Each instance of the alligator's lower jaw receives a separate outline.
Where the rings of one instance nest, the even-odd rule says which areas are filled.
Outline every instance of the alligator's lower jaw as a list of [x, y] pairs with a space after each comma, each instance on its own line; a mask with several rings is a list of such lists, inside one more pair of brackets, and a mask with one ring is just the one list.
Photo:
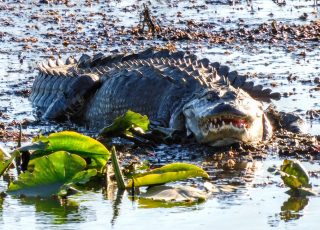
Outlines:
[[240, 140], [232, 138], [222, 138], [224, 139], [217, 140], [213, 142], [209, 142], [208, 145], [215, 147], [227, 146], [237, 143], [241, 142]]
[[212, 146], [227, 146], [235, 143], [244, 142], [248, 142], [248, 134], [246, 129], [244, 128], [236, 128], [230, 125], [226, 125], [216, 129], [210, 129], [212, 130], [206, 132], [204, 131], [202, 132], [203, 136], [203, 139], [198, 141], [205, 143]]

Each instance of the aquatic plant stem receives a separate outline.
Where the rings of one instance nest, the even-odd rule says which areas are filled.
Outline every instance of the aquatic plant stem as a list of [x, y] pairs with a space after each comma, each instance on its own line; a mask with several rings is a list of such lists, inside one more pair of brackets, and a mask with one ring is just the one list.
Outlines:
[[116, 154], [116, 150], [114, 146], [112, 146], [111, 151], [111, 159], [115, 175], [115, 176], [117, 183], [118, 189], [123, 190], [126, 188], [126, 187], [122, 173], [120, 168], [118, 159]]
[[17, 147], [20, 148], [21, 147], [22, 137], [22, 126], [20, 122], [19, 124], [19, 137]]

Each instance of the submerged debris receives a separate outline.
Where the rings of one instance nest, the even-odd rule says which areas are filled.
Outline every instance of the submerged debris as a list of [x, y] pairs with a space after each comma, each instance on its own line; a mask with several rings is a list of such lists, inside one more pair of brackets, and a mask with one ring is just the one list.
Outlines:
[[148, 29], [148, 33], [151, 33], [153, 37], [157, 31], [157, 33], [161, 32], [161, 28], [155, 17], [152, 17], [150, 11], [150, 10], [146, 4], [143, 4], [144, 9], [143, 10], [140, 16], [140, 24], [142, 24], [141, 29], [139, 24], [139, 31], [140, 33], [144, 33], [145, 24], [147, 25]]
[[[197, 23], [193, 20], [181, 21], [180, 24], [184, 25], [187, 29], [180, 27], [182, 26], [176, 27], [170, 25], [161, 27], [155, 24], [155, 18], [151, 19], [149, 8], [144, 5], [144, 9], [141, 15], [143, 14], [142, 29], [132, 28], [131, 33], [134, 37], [143, 35], [145, 23], [147, 24], [152, 36], [145, 37], [142, 39], [154, 39], [153, 35], [157, 32], [162, 40], [173, 41], [189, 40], [198, 41], [208, 40], [211, 43], [220, 44], [249, 41], [250, 42], [257, 42], [272, 43], [273, 45], [279, 42], [287, 42], [294, 43], [300, 41], [319, 41], [320, 25], [320, 20], [316, 20], [304, 25], [287, 24], [273, 20], [271, 24], [267, 23], [260, 24], [255, 28], [248, 28], [245, 26], [240, 26], [236, 29], [227, 30], [223, 28], [218, 32], [211, 31], [206, 28], [211, 28], [210, 24], [202, 23]], [[276, 1], [277, 4], [284, 5], [286, 1]], [[305, 13], [302, 17], [308, 17]], [[139, 24], [136, 28], [140, 28]]]
[[320, 118], [320, 110], [308, 110], [306, 113], [307, 117], [310, 119], [316, 119]]

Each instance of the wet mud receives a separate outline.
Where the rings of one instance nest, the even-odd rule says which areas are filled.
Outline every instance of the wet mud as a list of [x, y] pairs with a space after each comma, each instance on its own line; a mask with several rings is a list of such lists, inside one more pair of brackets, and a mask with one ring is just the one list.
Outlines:
[[[30, 94], [32, 83], [37, 74], [36, 63], [46, 59], [60, 57], [65, 60], [69, 55], [78, 57], [83, 53], [93, 54], [99, 52], [109, 53], [116, 52], [130, 52], [150, 46], [170, 47], [172, 50], [181, 49], [207, 57], [213, 61], [219, 60], [251, 78], [282, 93], [283, 99], [279, 102], [275, 102], [280, 111], [296, 111], [305, 117], [313, 134], [318, 134], [319, 120], [317, 115], [319, 94], [318, 58], [319, 50], [319, 24], [317, 8], [310, 2], [287, 2], [283, 4], [256, 2], [232, 2], [194, 1], [188, 3], [183, 1], [159, 2], [145, 5], [149, 11], [149, 25], [146, 21], [143, 29], [142, 26], [145, 19], [145, 7], [137, 1], [116, 2], [110, 1], [103, 2], [95, 1], [31, 1], [27, 3], [15, 1], [0, 2], [1, 28], [0, 62], [2, 67], [0, 78], [1, 121], [6, 128], [2, 128], [2, 133], [6, 133], [7, 137], [15, 137], [8, 128], [17, 131], [16, 123], [27, 123], [23, 120], [35, 120], [30, 103], [27, 99]], [[150, 25], [154, 26], [153, 31]]]
[[[246, 1], [213, 1], [209, 0], [173, 1], [156, 1], [146, 4], [149, 10], [149, 18], [143, 27], [145, 9], [141, 1], [68, 1], [43, 0], [21, 1], [11, 0], [0, 2], [0, 143], [12, 149], [20, 138], [19, 130], [22, 129], [22, 141], [30, 141], [36, 134], [65, 129], [64, 125], [38, 121], [28, 100], [33, 82], [37, 75], [36, 63], [51, 58], [60, 58], [64, 60], [70, 56], [77, 58], [84, 53], [91, 55], [101, 52], [107, 54], [121, 52], [134, 52], [150, 46], [166, 47], [175, 50], [183, 50], [207, 58], [213, 62], [218, 61], [243, 74], [248, 75], [249, 79], [281, 93], [282, 97], [280, 101], [274, 101], [277, 111], [296, 112], [304, 118], [308, 129], [307, 134], [295, 134], [283, 131], [276, 132], [271, 140], [252, 146], [242, 145], [227, 149], [215, 149], [194, 145], [161, 145], [154, 148], [124, 147], [120, 152], [125, 166], [130, 167], [144, 160], [148, 160], [153, 167], [174, 161], [187, 161], [203, 166], [209, 173], [212, 181], [219, 185], [228, 185], [223, 193], [217, 195], [217, 202], [214, 198], [195, 212], [176, 209], [171, 214], [176, 218], [169, 221], [189, 226], [200, 221], [206, 226], [213, 226], [210, 220], [217, 215], [216, 227], [229, 227], [230, 219], [241, 221], [243, 217], [237, 207], [246, 208], [246, 216], [262, 214], [252, 221], [263, 228], [287, 226], [281, 221], [304, 219], [304, 207], [311, 206], [305, 222], [296, 222], [300, 229], [307, 225], [307, 220], [317, 221], [318, 198], [287, 198], [284, 194], [284, 188], [278, 178], [266, 174], [266, 167], [280, 162], [283, 157], [294, 157], [308, 163], [314, 184], [318, 186], [319, 171], [316, 167], [319, 159], [320, 109], [320, 84], [319, 80], [320, 56], [319, 42], [320, 38], [319, 6], [315, 6], [313, 1], [276, 1], [268, 0]], [[95, 194], [76, 198], [87, 208], [74, 211], [79, 219], [74, 222], [84, 224], [89, 219], [98, 226], [97, 222], [104, 222], [106, 215], [96, 216], [97, 206], [104, 205], [100, 210], [105, 210], [109, 203]], [[120, 229], [130, 223], [139, 226], [135, 221], [137, 212], [140, 217], [162, 216], [156, 211], [147, 213], [140, 209], [134, 213], [125, 209], [126, 220], [119, 219], [115, 226]], [[29, 217], [30, 211], [23, 203], [18, 207], [13, 199], [7, 199], [7, 206], [15, 205], [21, 214]], [[64, 216], [53, 214], [53, 220], [57, 217], [67, 220], [67, 213]], [[191, 212], [190, 221], [196, 216], [197, 220], [191, 223], [185, 220]], [[9, 218], [8, 226], [20, 225]], [[82, 128], [69, 124], [68, 129], [78, 130]], [[38, 207], [39, 213], [34, 210], [33, 215], [38, 218], [42, 209]], [[220, 215], [225, 209], [229, 209], [228, 215]], [[270, 200], [284, 200], [284, 202], [271, 202]], [[257, 164], [264, 162], [262, 169]], [[30, 226], [45, 226], [38, 223]], [[168, 223], [163, 219], [163, 227]], [[126, 207], [131, 206], [124, 201]]]

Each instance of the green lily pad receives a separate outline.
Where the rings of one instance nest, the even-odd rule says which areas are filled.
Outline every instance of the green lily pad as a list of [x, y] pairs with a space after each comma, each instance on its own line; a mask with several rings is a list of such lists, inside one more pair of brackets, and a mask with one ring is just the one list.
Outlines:
[[135, 187], [146, 186], [150, 185], [161, 184], [173, 181], [181, 180], [193, 177], [198, 177], [209, 178], [208, 174], [202, 169], [197, 166], [185, 163], [173, 163], [164, 166], [160, 168], [144, 173], [135, 175], [128, 183], [127, 186], [129, 188], [133, 186]]
[[97, 173], [96, 169], [85, 170], [87, 166], [86, 161], [80, 156], [63, 151], [59, 151], [46, 156], [37, 158], [30, 161], [28, 167], [28, 171], [20, 174], [18, 180], [10, 183], [8, 191], [10, 193], [18, 195], [33, 196], [49, 196], [57, 194], [64, 185], [70, 185], [76, 183], [85, 182]]
[[90, 137], [71, 131], [62, 131], [64, 132], [54, 133], [50, 134], [48, 137], [42, 136], [34, 141], [39, 142], [49, 143], [46, 145], [41, 145], [43, 146], [42, 150], [41, 147], [36, 153], [32, 155], [32, 158], [42, 156], [52, 152], [61, 151], [66, 151], [71, 153], [76, 154], [86, 159], [90, 159], [91, 163], [89, 164], [89, 168], [95, 168], [100, 171], [106, 164], [110, 157], [110, 153], [104, 145], [98, 141]]
[[141, 114], [128, 110], [125, 114], [115, 119], [113, 123], [109, 126], [105, 127], [100, 133], [100, 136], [107, 137], [120, 136], [118, 135], [125, 134], [129, 134], [130, 136], [130, 130], [131, 128], [135, 129], [139, 129], [143, 132], [147, 131], [149, 126], [149, 120], [147, 116], [142, 116]]
[[284, 183], [289, 187], [293, 189], [297, 189], [302, 187], [306, 187], [306, 188], [310, 187], [309, 180], [309, 176], [307, 171], [301, 164], [298, 160], [289, 160], [285, 159], [280, 169], [281, 171], [280, 170], [281, 177]]

